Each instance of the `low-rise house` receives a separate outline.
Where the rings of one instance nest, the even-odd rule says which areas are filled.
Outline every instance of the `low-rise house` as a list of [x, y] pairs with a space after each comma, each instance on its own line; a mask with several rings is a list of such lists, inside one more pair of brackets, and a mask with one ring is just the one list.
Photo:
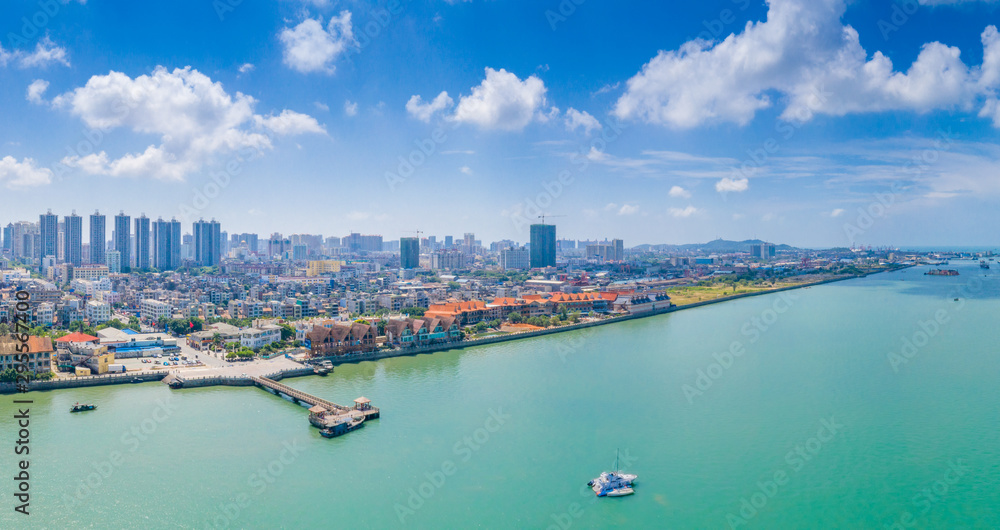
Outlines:
[[386, 337], [388, 342], [398, 347], [413, 347], [458, 340], [461, 334], [456, 318], [448, 316], [428, 317], [417, 319], [411, 319], [389, 320], [386, 325]]
[[376, 326], [354, 322], [350, 323], [333, 323], [330, 327], [316, 326], [313, 330], [306, 334], [305, 346], [311, 350], [313, 356], [331, 356], [372, 351], [376, 348], [377, 332]]
[[28, 349], [24, 351], [23, 343], [8, 336], [0, 336], [0, 371], [11, 369], [17, 370], [19, 365], [26, 364], [22, 362], [24, 353], [28, 355], [27, 370], [37, 374], [52, 372], [52, 355], [54, 351], [51, 339], [47, 337], [29, 336], [27, 343]]
[[255, 350], [280, 341], [281, 339], [281, 327], [274, 325], [265, 325], [258, 328], [251, 327], [241, 331], [240, 340], [241, 346]]

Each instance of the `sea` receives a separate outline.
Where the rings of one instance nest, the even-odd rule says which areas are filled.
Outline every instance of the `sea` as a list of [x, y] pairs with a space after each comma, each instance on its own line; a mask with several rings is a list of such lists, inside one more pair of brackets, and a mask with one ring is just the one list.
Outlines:
[[[982, 270], [978, 261], [951, 261], [959, 277], [926, 276], [926, 266], [721, 303], [589, 329], [472, 348], [337, 366], [332, 375], [286, 379], [285, 384], [344, 405], [364, 395], [382, 410], [382, 417], [345, 436], [326, 440], [308, 423], [306, 408], [252, 386], [172, 390], [159, 382], [0, 396], [0, 528], [532, 528], [565, 530], [571, 528], [1000, 528], [1000, 267]], [[614, 467], [638, 475], [631, 497], [597, 498], [585, 483]], [[27, 407], [29, 454], [16, 454], [19, 410]], [[96, 411], [72, 414], [68, 410], [76, 401], [98, 404]], [[15, 479], [27, 460], [27, 481]]]

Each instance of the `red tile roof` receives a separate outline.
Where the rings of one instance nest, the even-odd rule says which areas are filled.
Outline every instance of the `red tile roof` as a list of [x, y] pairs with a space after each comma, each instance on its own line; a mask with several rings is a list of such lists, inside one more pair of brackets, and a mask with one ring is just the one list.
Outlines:
[[99, 341], [99, 338], [78, 332], [74, 332], [70, 334], [60, 338], [56, 339], [57, 342], [66, 343], [72, 342], [73, 343], [95, 342]]

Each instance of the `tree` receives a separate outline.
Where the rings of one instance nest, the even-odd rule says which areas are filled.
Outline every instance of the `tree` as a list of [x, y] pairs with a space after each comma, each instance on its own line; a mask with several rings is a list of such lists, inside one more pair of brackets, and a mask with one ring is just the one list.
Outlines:
[[461, 284], [457, 282], [453, 281], [449, 281], [447, 284], [450, 290], [457, 290], [461, 288]]
[[524, 317], [519, 313], [517, 312], [513, 312], [508, 316], [508, 320], [512, 323], [520, 323], [524, 321]]
[[411, 317], [421, 317], [425, 315], [426, 309], [421, 307], [408, 307], [401, 310], [402, 313]]
[[295, 329], [291, 326], [287, 324], [280, 324], [279, 327], [281, 327], [281, 340], [285, 341], [289, 340], [294, 339], [295, 335]]

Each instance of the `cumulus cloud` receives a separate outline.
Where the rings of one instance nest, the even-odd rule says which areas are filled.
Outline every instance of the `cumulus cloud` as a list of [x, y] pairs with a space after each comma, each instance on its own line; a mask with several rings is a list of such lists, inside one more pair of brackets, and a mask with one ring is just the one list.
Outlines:
[[845, 213], [845, 209], [838, 208], [833, 210], [829, 213], [829, 216], [835, 218], [839, 217]]
[[585, 111], [579, 111], [573, 108], [567, 109], [565, 120], [567, 130], [572, 132], [579, 128], [583, 128], [585, 134], [590, 134], [592, 130], [598, 130], [602, 128], [600, 122], [590, 114]]
[[693, 206], [690, 205], [683, 209], [677, 208], [669, 208], [668, 212], [672, 216], [676, 218], [686, 218], [690, 217], [698, 212], [699, 210]]
[[715, 185], [716, 191], [722, 193], [737, 193], [746, 191], [749, 187], [749, 182], [747, 178], [735, 179], [727, 177], [718, 181]]
[[335, 71], [334, 62], [352, 46], [358, 45], [353, 33], [350, 11], [344, 10], [337, 16], [331, 18], [324, 29], [321, 16], [316, 19], [308, 18], [293, 28], [284, 28], [278, 36], [284, 48], [284, 61], [287, 66], [302, 73], [323, 72], [331, 74]]
[[679, 198], [689, 198], [692, 196], [690, 192], [682, 187], [676, 185], [671, 187], [669, 194], [670, 197]]
[[16, 189], [32, 187], [44, 185], [51, 183], [52, 179], [53, 173], [50, 169], [37, 167], [35, 161], [30, 158], [26, 158], [19, 162], [14, 158], [9, 156], [0, 159], [0, 182], [10, 189]]
[[42, 97], [44, 93], [45, 93], [49, 86], [49, 82], [44, 80], [39, 79], [32, 82], [27, 89], [26, 98], [30, 103], [39, 104], [45, 103]]
[[483, 129], [520, 130], [536, 119], [543, 120], [548, 118], [540, 111], [546, 103], [546, 88], [542, 80], [533, 75], [522, 81], [514, 74], [503, 69], [497, 70], [486, 68], [486, 77], [482, 83], [473, 89], [471, 94], [460, 99], [452, 119], [457, 122], [475, 125]]
[[[472, 88], [471, 93], [460, 98], [455, 110], [445, 118], [455, 123], [475, 125], [482, 129], [504, 130], [509, 131], [521, 130], [533, 121], [545, 122], [559, 115], [559, 109], [552, 107], [546, 110], [546, 88], [541, 79], [533, 75], [523, 81], [514, 74], [502, 69], [485, 68], [486, 76], [480, 85]], [[437, 113], [446, 111], [456, 104], [446, 91], [441, 93], [433, 100], [426, 103], [420, 95], [413, 95], [405, 106], [411, 116], [426, 122]], [[578, 113], [577, 119], [585, 119], [584, 115], [591, 117], [585, 113]]]
[[251, 63], [245, 63], [239, 67], [238, 70], [241, 74], [250, 72], [254, 70], [256, 66]]
[[617, 102], [613, 113], [622, 119], [636, 119], [682, 129], [713, 122], [749, 123], [758, 110], [773, 106], [772, 95], [777, 94], [788, 100], [781, 119], [803, 122], [818, 114], [835, 115], [896, 110], [926, 112], [938, 109], [970, 109], [981, 96], [994, 94], [1000, 71], [1000, 61], [990, 59], [1000, 51], [996, 29], [991, 25], [981, 34], [986, 57], [981, 67], [968, 67], [959, 58], [959, 49], [936, 42], [925, 44], [916, 60], [906, 72], [896, 71], [888, 57], [877, 51], [870, 58], [860, 43], [857, 30], [840, 22], [845, 9], [845, 0], [769, 0], [766, 22], [748, 23], [744, 30], [719, 42], [692, 40], [673, 51], [661, 51], [628, 82], [627, 89]]
[[350, 100], [346, 100], [344, 104], [344, 111], [347, 116], [352, 117], [356, 116], [358, 112], [358, 102], [351, 102]]
[[323, 133], [323, 128], [310, 116], [287, 110], [277, 115], [262, 116], [254, 113], [255, 99], [238, 92], [234, 95], [227, 93], [222, 85], [190, 67], [171, 71], [158, 66], [151, 74], [133, 78], [118, 72], [92, 76], [84, 86], [53, 98], [52, 105], [80, 118], [86, 126], [105, 135], [118, 128], [125, 128], [139, 134], [159, 137], [161, 145], [150, 145], [142, 153], [129, 153], [115, 160], [103, 151], [85, 156], [68, 156], [61, 161], [63, 165], [80, 169], [86, 173], [116, 176], [147, 177], [165, 180], [183, 180], [187, 174], [201, 169], [221, 155], [250, 152], [257, 154], [272, 147], [271, 136]]
[[443, 91], [430, 102], [424, 102], [421, 96], [417, 95], [413, 95], [408, 101], [406, 105], [406, 109], [409, 114], [420, 121], [429, 122], [434, 115], [450, 108], [454, 105], [453, 99], [449, 96], [447, 92]]

